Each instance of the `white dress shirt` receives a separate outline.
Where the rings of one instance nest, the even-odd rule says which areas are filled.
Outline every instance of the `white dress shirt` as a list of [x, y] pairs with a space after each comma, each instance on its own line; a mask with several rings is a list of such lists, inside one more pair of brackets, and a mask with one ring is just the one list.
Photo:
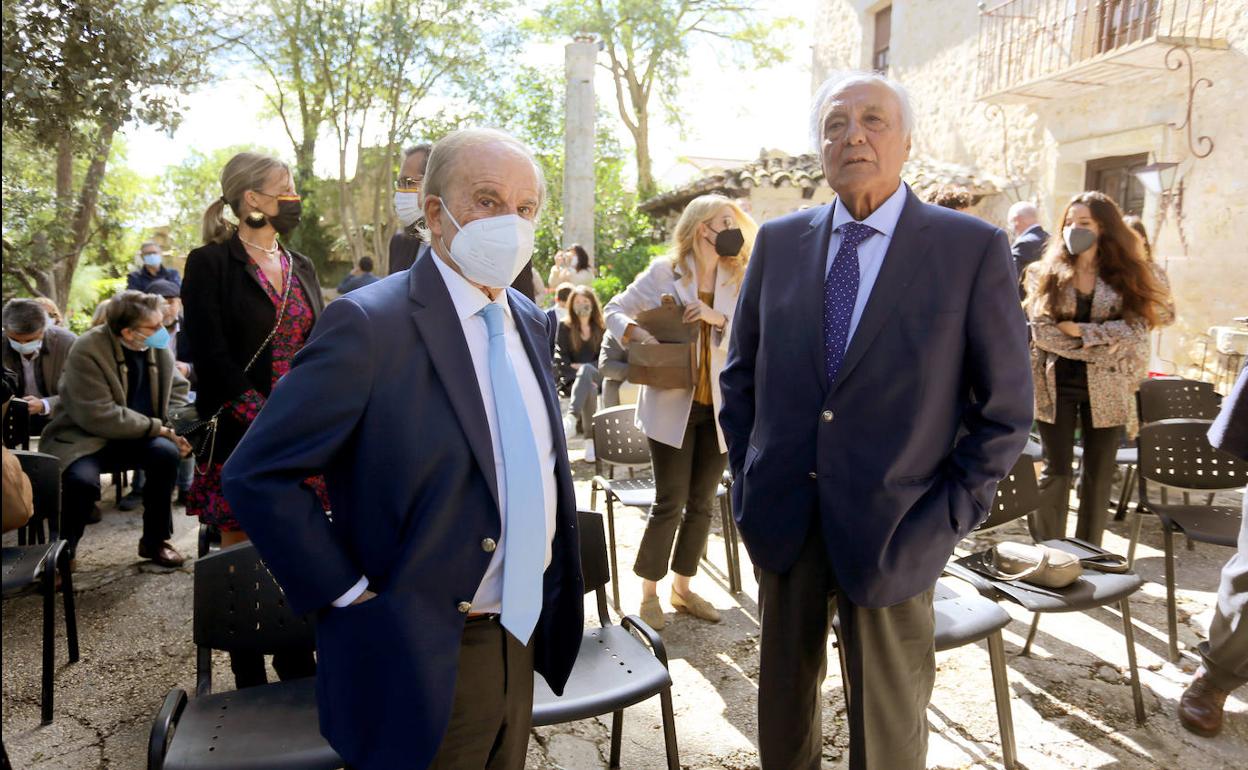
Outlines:
[[[880, 270], [904, 206], [909, 188], [905, 183], [901, 183], [893, 194], [861, 223], [873, 228], [876, 232], [867, 237], [859, 246], [857, 250], [859, 265], [859, 286], [846, 341], [847, 347], [856, 330]], [[840, 229], [847, 223], [857, 221], [838, 198], [833, 200], [833, 231], [826, 260], [825, 277], [830, 270], [841, 243]]]
[[[500, 505], [500, 534], [489, 565], [472, 601], [472, 613], [501, 613], [503, 566], [505, 546], [507, 499], [503, 456], [489, 368], [489, 340], [485, 319], [477, 313], [491, 300], [432, 252], [430, 256], [444, 280], [469, 349], [489, 426]], [[503, 289], [493, 301], [503, 308], [507, 354], [512, 364], [530, 422], [543, 478], [543, 496], [546, 531], [544, 567], [549, 566], [552, 556], [551, 545], [556, 525], [557, 495], [555, 447], [546, 403], [539, 379], [530, 362], [507, 299], [507, 292]], [[368, 587], [367, 578], [362, 578], [355, 586], [332, 603], [339, 607], [349, 605]]]

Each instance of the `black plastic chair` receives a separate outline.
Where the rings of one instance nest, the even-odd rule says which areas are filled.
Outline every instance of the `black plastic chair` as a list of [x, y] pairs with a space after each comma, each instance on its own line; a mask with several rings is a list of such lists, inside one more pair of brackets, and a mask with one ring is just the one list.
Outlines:
[[3, 594], [5, 598], [21, 594], [34, 586], [43, 594], [41, 720], [44, 725], [53, 721], [55, 650], [55, 609], [56, 575], [60, 574], [65, 620], [69, 663], [77, 662], [80, 658], [73, 587], [66, 542], [59, 539], [60, 477], [59, 462], [56, 457], [46, 454], [19, 450], [14, 452], [32, 483], [33, 517], [19, 532], [19, 545], [2, 549], [3, 576]]
[[666, 756], [668, 770], [680, 770], [671, 691], [672, 684], [665, 647], [661, 637], [637, 616], [624, 616], [619, 625], [612, 625], [608, 611], [605, 587], [611, 578], [601, 513], [578, 511], [578, 522], [583, 577], [586, 592], [595, 594], [600, 627], [585, 630], [577, 660], [562, 696], [556, 696], [541, 676], [535, 674], [533, 726], [547, 726], [612, 714], [612, 730], [609, 767], [619, 768], [624, 709], [656, 695], [660, 697]]
[[3, 445], [11, 449], [19, 449], [28, 450], [30, 441], [30, 424], [29, 409], [23, 400], [15, 398], [9, 401], [8, 408], [4, 410], [2, 441]]
[[[1144, 512], [1155, 513], [1161, 521], [1165, 555], [1165, 568], [1170, 660], [1178, 661], [1177, 622], [1173, 536], [1175, 532], [1183, 532], [1190, 542], [1196, 541], [1236, 548], [1242, 514], [1239, 508], [1228, 506], [1179, 504], [1169, 504], [1164, 493], [1169, 488], [1190, 492], [1212, 492], [1242, 488], [1248, 483], [1248, 463], [1210, 445], [1207, 436], [1212, 420], [1170, 419], [1142, 426], [1140, 433], [1139, 500], [1132, 528], [1128, 560], [1133, 561]], [[1148, 496], [1149, 481], [1162, 485], [1162, 503], [1153, 503]]]
[[[1013, 601], [1035, 614], [1021, 653], [1027, 656], [1037, 631], [1041, 614], [1080, 611], [1117, 603], [1121, 613], [1137, 723], [1144, 724], [1146, 716], [1136, 660], [1136, 654], [1129, 602], [1130, 596], [1142, 586], [1143, 580], [1133, 572], [1113, 573], [1101, 572], [1086, 568], [1078, 580], [1065, 588], [1053, 589], [1035, 586], [1019, 581], [1013, 582], [991, 579], [967, 566], [979, 557], [972, 555], [953, 560], [946, 566], [946, 573], [968, 581], [987, 599]], [[1023, 455], [999, 485], [989, 517], [980, 527], [981, 531], [993, 529], [1028, 515], [1039, 506], [1039, 495], [1032, 459]], [[1042, 541], [1043, 545], [1062, 550], [1082, 558], [1102, 556], [1110, 553], [1076, 537]]]
[[314, 645], [314, 627], [310, 618], [294, 615], [281, 591], [250, 543], [242, 543], [213, 553], [195, 561], [193, 634], [197, 650], [196, 698], [189, 700], [186, 692], [178, 687], [169, 693], [155, 719], [149, 738], [148, 770], [329, 770], [343, 767], [343, 761], [320, 734], [314, 677], [219, 693], [211, 692], [212, 675], [211, 650], [223, 650], [267, 654]]
[[[1006, 770], [1013, 770], [1016, 766], [1016, 749], [1004, 646], [1001, 631], [1011, 620], [1010, 615], [996, 602], [977, 595], [960, 595], [942, 581], [937, 581], [934, 590], [935, 640], [936, 651], [941, 652], [986, 640], [988, 648], [994, 695], [1002, 747], [1003, 764]], [[834, 618], [833, 626], [837, 636], [837, 646], [844, 694], [847, 704], [850, 696], [847, 681], [847, 664], [843, 645], [839, 640], [840, 629], [839, 618]]]
[[[1150, 378], [1142, 382], [1136, 396], [1139, 425], [1145, 425], [1163, 420], [1179, 418], [1214, 419], [1219, 411], [1221, 398], [1210, 383], [1176, 377]], [[1135, 489], [1138, 460], [1138, 442], [1135, 446], [1119, 449], [1117, 460], [1124, 468], [1121, 490], [1114, 519], [1120, 521], [1125, 519]]]
[[[651, 462], [647, 437], [635, 424], [635, 405], [625, 405], [598, 411], [593, 418], [593, 438], [596, 460], [596, 474], [591, 482], [591, 507], [596, 509], [597, 493], [602, 489], [606, 503], [608, 545], [611, 567], [613, 605], [620, 611], [620, 604], [614, 516], [615, 503], [648, 511], [655, 501], [656, 491], [652, 475], [619, 479], [612, 478], [614, 469], [621, 468], [634, 472], [649, 469]], [[732, 514], [730, 498], [725, 483], [721, 483], [717, 491], [717, 498], [720, 506], [722, 535], [724, 539], [730, 591], [737, 594], [742, 590], [739, 562], [738, 539]]]

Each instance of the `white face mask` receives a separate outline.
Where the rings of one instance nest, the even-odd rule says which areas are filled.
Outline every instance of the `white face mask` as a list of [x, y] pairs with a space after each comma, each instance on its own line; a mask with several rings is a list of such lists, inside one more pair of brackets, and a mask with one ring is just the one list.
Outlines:
[[42, 339], [38, 339], [27, 342], [19, 342], [11, 338], [8, 338], [9, 345], [17, 352], [24, 356], [30, 356], [41, 351], [42, 344]]
[[394, 207], [397, 218], [404, 228], [409, 228], [417, 222], [423, 214], [419, 192], [397, 191], [394, 194]]
[[145, 253], [141, 254], [141, 259], [146, 266], [153, 267], [157, 267], [161, 265], [162, 257], [159, 252], [154, 252], [150, 253]]
[[[531, 256], [534, 248], [535, 228], [533, 222], [513, 214], [478, 219], [460, 227], [443, 199], [442, 209], [459, 231], [449, 245], [450, 257], [469, 281], [490, 288], [501, 288], [511, 285]], [[443, 248], [447, 248], [443, 238]]]

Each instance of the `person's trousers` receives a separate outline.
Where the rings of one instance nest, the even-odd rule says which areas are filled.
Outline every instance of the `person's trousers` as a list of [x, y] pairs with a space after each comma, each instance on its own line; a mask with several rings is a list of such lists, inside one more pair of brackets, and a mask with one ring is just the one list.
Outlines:
[[781, 574], [760, 570], [759, 590], [762, 627], [758, 707], [761, 770], [820, 770], [822, 751], [822, 686], [826, 675], [828, 631], [834, 614], [839, 617], [841, 641], [847, 662], [849, 770], [921, 770], [926, 767], [928, 732], [926, 713], [935, 679], [935, 626], [932, 589], [893, 606], [872, 609], [856, 606], [836, 584], [819, 528], [815, 523], [793, 568]]
[[[273, 667], [280, 681], [288, 681], [313, 676], [316, 672], [316, 663], [313, 648], [287, 650], [273, 654]], [[267, 673], [263, 654], [248, 652], [231, 652], [229, 656], [237, 690], [267, 684]]]
[[570, 397], [570, 412], [579, 419], [584, 435], [592, 437], [592, 417], [597, 410], [599, 374], [598, 370], [594, 365], [586, 363], [582, 365], [578, 371], [571, 388]]
[[143, 491], [143, 527], [142, 542], [151, 547], [158, 547], [172, 536], [172, 495], [181, 455], [173, 442], [162, 437], [111, 441], [100, 451], [76, 460], [62, 472], [62, 537], [68, 541], [71, 554], [75, 553], [93, 506], [101, 497], [100, 474], [118, 469], [144, 471], [147, 478]]
[[532, 645], [526, 647], [502, 627], [496, 615], [468, 619], [461, 642], [455, 691], [449, 727], [429, 770], [520, 770], [524, 769], [532, 718], [534, 667]]
[[717, 491], [728, 457], [720, 451], [713, 407], [694, 402], [680, 449], [649, 439], [656, 494], [634, 566], [634, 573], [645, 580], [658, 581], [666, 575], [669, 569], [687, 578], [695, 575], [708, 538]]
[[1108, 520], [1110, 491], [1115, 469], [1115, 460], [1123, 431], [1123, 426], [1099, 428], [1093, 427], [1091, 407], [1088, 401], [1065, 397], [1059, 391], [1053, 424], [1037, 420], [1043, 451], [1043, 465], [1039, 483], [1041, 504], [1038, 510], [1029, 515], [1029, 525], [1032, 536], [1036, 541], [1065, 537], [1074, 448], [1074, 434], [1077, 423], [1080, 427], [1083, 444], [1083, 455], [1078, 486], [1079, 505], [1076, 537], [1100, 546]]
[[1243, 516], [1237, 542], [1237, 553], [1223, 566], [1213, 621], [1210, 626], [1209, 639], [1199, 645], [1205, 675], [1215, 687], [1229, 692], [1248, 682], [1248, 489], [1244, 489]]

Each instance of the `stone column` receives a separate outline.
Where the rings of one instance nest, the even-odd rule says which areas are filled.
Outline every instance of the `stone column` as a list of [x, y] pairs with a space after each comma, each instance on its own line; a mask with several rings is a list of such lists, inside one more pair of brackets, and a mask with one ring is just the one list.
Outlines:
[[591, 266], [595, 264], [594, 241], [594, 208], [595, 186], [594, 162], [595, 118], [594, 70], [600, 43], [591, 35], [578, 35], [565, 48], [566, 104], [565, 127], [565, 152], [563, 190], [563, 220], [562, 246], [566, 247], [579, 242], [589, 253]]

